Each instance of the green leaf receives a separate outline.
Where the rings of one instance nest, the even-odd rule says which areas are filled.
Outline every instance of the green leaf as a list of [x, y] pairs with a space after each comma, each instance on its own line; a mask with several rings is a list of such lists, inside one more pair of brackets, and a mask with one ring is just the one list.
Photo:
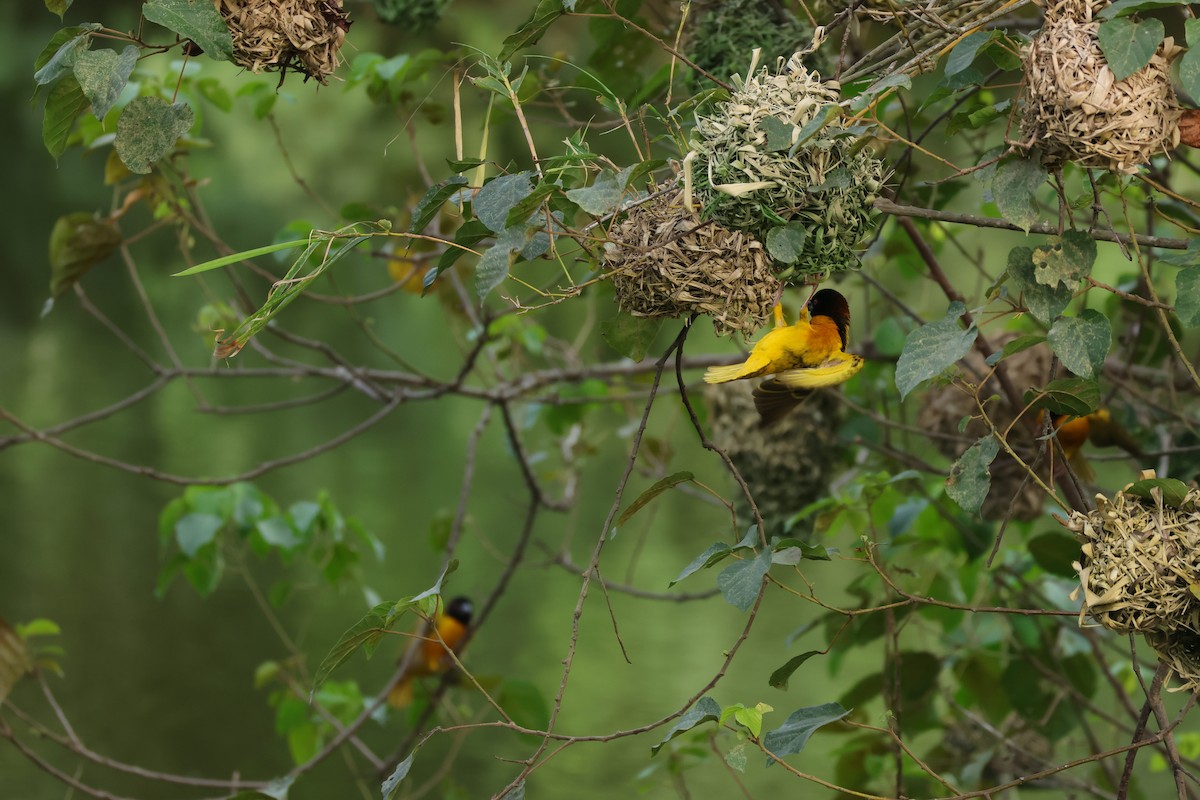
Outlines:
[[430, 223], [436, 218], [445, 202], [451, 197], [463, 189], [468, 183], [467, 178], [455, 175], [429, 188], [420, 200], [414, 210], [412, 216], [412, 223], [409, 228], [409, 233], [423, 233]]
[[139, 52], [137, 47], [128, 44], [120, 54], [110, 49], [82, 52], [76, 57], [74, 65], [74, 75], [85, 95], [91, 103], [93, 114], [101, 121], [120, 95], [136, 65]]
[[491, 180], [480, 189], [473, 202], [473, 209], [476, 217], [495, 233], [500, 234], [508, 230], [507, 217], [510, 210], [520, 201], [531, 193], [530, 171], [497, 177]]
[[564, 195], [575, 203], [586, 213], [594, 217], [601, 217], [615, 210], [621, 205], [630, 176], [636, 165], [631, 165], [618, 172], [603, 170], [598, 174], [591, 186], [567, 190]]
[[47, 10], [59, 16], [61, 21], [66, 11], [72, 4], [74, 0], [43, 0]]
[[44, 112], [42, 133], [44, 145], [55, 160], [65, 151], [75, 120], [88, 107], [88, 100], [77, 80], [72, 76], [67, 76], [53, 85], [49, 91]]
[[1188, 47], [1186, 51], [1178, 60], [1178, 74], [1180, 84], [1186, 93], [1192, 97], [1200, 97], [1200, 19], [1185, 19], [1184, 24]]
[[[1099, 19], [1109, 19], [1134, 13], [1141, 11], [1189, 4], [1192, 0], [1117, 0], [1096, 14]], [[1187, 43], [1192, 44], [1190, 37]]]
[[707, 568], [723, 559], [733, 552], [733, 548], [722, 542], [718, 542], [711, 545], [683, 569], [677, 577], [667, 585], [671, 587], [703, 568]]
[[790, 678], [795, 671], [810, 658], [815, 656], [823, 654], [816, 650], [803, 653], [790, 659], [782, 666], [773, 671], [769, 678], [769, 685], [775, 688], [783, 690], [787, 690]]
[[790, 149], [792, 143], [792, 137], [796, 130], [794, 126], [775, 116], [769, 114], [756, 124], [767, 136], [766, 152], [779, 152]]
[[663, 318], [638, 316], [626, 311], [618, 311], [616, 315], [604, 321], [601, 325], [601, 334], [607, 344], [623, 356], [637, 362], [643, 360], [664, 322]]
[[793, 155], [805, 144], [833, 120], [841, 117], [842, 109], [836, 104], [830, 103], [824, 105], [819, 109], [814, 117], [801, 128], [788, 154]]
[[126, 106], [117, 122], [117, 131], [114, 146], [123, 163], [134, 173], [147, 174], [158, 160], [170, 153], [178, 139], [190, 129], [194, 121], [194, 114], [190, 106], [182, 102], [170, 104], [158, 97], [142, 96], [136, 98]]
[[26, 623], [21, 623], [16, 626], [16, 631], [19, 637], [25, 640], [36, 637], [43, 636], [57, 636], [61, 634], [61, 629], [59, 625], [52, 620], [44, 618], [38, 618]]
[[475, 271], [477, 295], [481, 301], [506, 279], [511, 267], [516, 261], [521, 250], [526, 244], [526, 229], [522, 226], [515, 226], [506, 230], [497, 237], [493, 246], [483, 252], [476, 265]]
[[1002, 215], [1007, 219], [1020, 227], [1027, 233], [1039, 216], [1035, 199], [1036, 192], [1046, 180], [1047, 173], [1041, 162], [1040, 155], [1036, 152], [1026, 157], [1013, 157], [1000, 162], [996, 169], [991, 186], [993, 197]]
[[1044, 408], [1055, 414], [1062, 414], [1076, 416], [1084, 416], [1096, 410], [1100, 402], [1100, 389], [1097, 381], [1078, 378], [1069, 378], [1054, 380], [1041, 390], [1033, 389], [1026, 391], [1023, 398], [1031, 412]]
[[950, 304], [947, 314], [943, 319], [921, 326], [908, 334], [903, 351], [898, 360], [895, 372], [895, 382], [902, 399], [922, 382], [939, 374], [964, 356], [970, 349], [976, 338], [978, 332], [974, 324], [965, 329], [959, 327], [958, 320], [965, 312], [965, 305], [958, 300]]
[[52, 297], [58, 298], [81, 279], [92, 267], [112, 254], [121, 243], [122, 237], [116, 227], [88, 212], [76, 212], [59, 218], [52, 229], [49, 243], [50, 287]]
[[14, 685], [26, 674], [33, 669], [26, 643], [3, 618], [0, 618], [0, 704], [4, 701]]
[[183, 517], [177, 522], [174, 530], [176, 541], [182, 552], [189, 558], [193, 558], [202, 547], [213, 542], [217, 533], [224, 523], [223, 519], [215, 515], [204, 513], [190, 513]]
[[1084, 231], [1067, 230], [1055, 245], [1037, 248], [1033, 251], [1034, 275], [1037, 282], [1054, 288], [1061, 282], [1067, 289], [1073, 290], [1081, 280], [1089, 274], [1096, 258], [1097, 249], [1095, 240]]
[[1042, 534], [1031, 539], [1028, 544], [1029, 552], [1038, 566], [1050, 573], [1062, 577], [1073, 578], [1076, 574], [1072, 562], [1079, 560], [1081, 552], [1079, 543], [1071, 536], [1056, 532]]
[[412, 607], [414, 601], [410, 600], [380, 603], [374, 607], [352, 627], [345, 631], [334, 646], [319, 665], [314, 677], [314, 693], [336, 669], [361, 648], [367, 645], [375, 646], [400, 614]]
[[694, 481], [694, 473], [687, 471], [681, 471], [665, 477], [656, 482], [646, 490], [630, 504], [617, 520], [617, 527], [624, 525], [627, 521], [652, 500], [664, 492], [682, 483]]
[[990, 476], [989, 467], [999, 451], [999, 441], [990, 434], [979, 439], [952, 465], [950, 473], [946, 481], [946, 493], [965, 511], [972, 515], [977, 514], [990, 488]]
[[1175, 309], [1180, 322], [1185, 326], [1191, 327], [1200, 324], [1200, 266], [1192, 266], [1180, 270], [1176, 276], [1176, 290]]
[[681, 716], [679, 720], [668, 732], [660, 742], [651, 747], [652, 755], [656, 755], [662, 747], [671, 740], [705, 722], [717, 722], [721, 715], [721, 709], [718, 703], [710, 697], [704, 696], [690, 709]]
[[518, 51], [536, 44], [548, 29], [564, 12], [562, 0], [539, 0], [530, 18], [525, 21], [517, 31], [505, 38], [498, 57], [500, 61], [507, 61]]
[[1001, 350], [990, 355], [985, 359], [987, 366], [993, 366], [1003, 360], [1033, 347], [1046, 341], [1047, 336], [1036, 334], [1026, 334], [1007, 342]]
[[537, 731], [547, 730], [550, 720], [550, 709], [544, 695], [536, 685], [528, 681], [513, 679], [504, 679], [496, 696], [496, 701], [512, 721], [525, 728]]
[[956, 75], [972, 65], [980, 49], [1000, 35], [999, 31], [986, 31], [978, 30], [962, 38], [950, 53], [946, 60], [944, 71], [945, 76]]
[[1147, 65], [1164, 37], [1165, 31], [1161, 20], [1154, 18], [1138, 20], [1122, 17], [1105, 21], [1099, 27], [1096, 33], [1099, 45], [1116, 79], [1122, 81]]
[[804, 245], [808, 231], [802, 222], [794, 221], [786, 224], [769, 229], [766, 236], [766, 246], [770, 255], [778, 261], [784, 264], [792, 264], [799, 260], [804, 251]]
[[[767, 733], [763, 740], [763, 746], [777, 757], [782, 758], [802, 751], [812, 735], [818, 728], [846, 717], [850, 712], [837, 703], [828, 703], [799, 709], [790, 715], [780, 727]], [[768, 766], [775, 760], [768, 757]]]
[[98, 23], [86, 23], [79, 26], [71, 26], [57, 31], [35, 61], [34, 81], [36, 85], [40, 86], [49, 84], [71, 71], [75, 61], [79, 54], [86, 51], [90, 46], [92, 34], [103, 27]]
[[1048, 325], [1066, 309], [1072, 297], [1072, 289], [1057, 283], [1053, 286], [1047, 286], [1038, 282], [1035, 276], [1034, 249], [1022, 246], [1013, 248], [1009, 254], [1007, 271], [1014, 284], [1023, 304], [1036, 319]]
[[507, 228], [523, 224], [532, 224], [537, 220], [536, 213], [540, 218], [543, 214], [542, 207], [547, 198], [562, 190], [562, 186], [555, 181], [545, 180], [534, 187], [533, 191], [511, 208], [505, 220]]
[[760, 592], [763, 580], [770, 567], [772, 553], [771, 549], [765, 549], [754, 557], [736, 561], [720, 572], [717, 577], [717, 585], [726, 601], [745, 613], [752, 607]]
[[173, 273], [171, 277], [185, 277], [209, 271], [238, 262], [287, 249], [293, 249], [311, 244], [309, 239], [302, 239], [275, 243], [270, 245], [239, 252], [201, 263], [177, 273]]
[[1111, 325], [1107, 317], [1093, 309], [1086, 309], [1077, 317], [1059, 317], [1049, 331], [1047, 339], [1051, 347], [1065, 367], [1073, 373], [1084, 378], [1098, 377], [1111, 344]]
[[413, 761], [417, 751], [415, 750], [399, 763], [395, 769], [382, 783], [381, 790], [383, 800], [392, 800], [399, 785], [407, 775], [412, 767]]
[[230, 31], [213, 3], [202, 0], [146, 0], [141, 11], [145, 18], [191, 40], [215, 60], [232, 60], [233, 46]]
[[256, 522], [255, 528], [264, 541], [273, 546], [287, 550], [291, 550], [303, 544], [303, 539], [297, 536], [292, 526], [284, 517], [271, 517]]
[[831, 557], [829, 549], [819, 545], [813, 545], [795, 538], [772, 540], [772, 563], [776, 564], [795, 565], [804, 560], [811, 560], [830, 561]]
[[1181, 507], [1189, 491], [1187, 484], [1175, 479], [1167, 478], [1151, 478], [1141, 480], [1132, 484], [1124, 490], [1124, 493], [1152, 500], [1152, 490], [1157, 488], [1162, 492], [1164, 503], [1177, 508]]

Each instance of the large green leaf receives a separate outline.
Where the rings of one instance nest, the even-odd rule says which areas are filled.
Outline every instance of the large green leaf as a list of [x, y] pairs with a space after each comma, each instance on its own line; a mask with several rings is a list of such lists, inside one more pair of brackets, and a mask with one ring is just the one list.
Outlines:
[[1184, 23], [1186, 38], [1188, 46], [1187, 51], [1178, 59], [1178, 73], [1180, 85], [1193, 98], [1200, 97], [1200, 19], [1186, 19]]
[[1048, 325], [1066, 309], [1072, 297], [1072, 289], [1056, 282], [1054, 286], [1048, 286], [1038, 282], [1035, 276], [1035, 268], [1033, 258], [1034, 248], [1020, 246], [1012, 249], [1009, 254], [1007, 271], [1023, 304], [1036, 319]]
[[1188, 485], [1176, 479], [1168, 478], [1151, 478], [1138, 481], [1130, 485], [1123, 491], [1127, 494], [1149, 499], [1153, 499], [1152, 490], [1157, 489], [1162, 492], [1164, 503], [1177, 508], [1181, 507], [1189, 491]]
[[1034, 275], [1036, 282], [1054, 288], [1060, 283], [1072, 291], [1081, 280], [1089, 274], [1096, 258], [1097, 249], [1095, 240], [1086, 232], [1075, 230], [1066, 230], [1057, 244], [1037, 248], [1033, 251]]
[[748, 611], [753, 605], [759, 593], [763, 579], [771, 566], [772, 552], [768, 547], [753, 557], [733, 562], [718, 574], [717, 584], [727, 602], [744, 612]]
[[410, 233], [422, 233], [438, 214], [446, 201], [455, 194], [463, 190], [467, 184], [467, 179], [457, 175], [449, 178], [444, 181], [429, 188], [418, 203], [412, 214], [412, 223], [409, 228]]
[[1028, 232], [1033, 223], [1038, 221], [1039, 215], [1035, 198], [1036, 192], [1046, 180], [1047, 173], [1041, 162], [1040, 155], [1035, 152], [1025, 157], [1012, 157], [1001, 162], [996, 168], [991, 186], [993, 198], [1004, 217]]
[[946, 493], [962, 508], [970, 514], [977, 514], [990, 489], [990, 476], [989, 467], [999, 451], [999, 441], [993, 436], [989, 434], [977, 440], [952, 466], [946, 482]]
[[507, 217], [513, 207], [532, 192], [531, 173], [525, 171], [492, 179], [479, 190], [472, 204], [475, 215], [494, 233], [500, 234], [508, 230]]
[[965, 355], [969, 351], [977, 336], [978, 330], [973, 324], [965, 329], [958, 324], [958, 320], [965, 312], [965, 306], [962, 302], [956, 301], [950, 304], [947, 314], [943, 319], [924, 325], [910, 332], [896, 366], [895, 381], [902, 399], [922, 382], [941, 373]]
[[717, 702], [710, 697], [704, 696], [695, 705], [681, 716], [679, 720], [667, 733], [661, 741], [651, 747], [652, 755], [656, 755], [662, 747], [671, 740], [705, 722], [717, 722], [721, 715], [721, 708]]
[[724, 542], [718, 542], [711, 545], [702, 553], [690, 562], [668, 586], [673, 586], [701, 569], [709, 567], [730, 555], [734, 549]]
[[1175, 307], [1178, 318], [1183, 325], [1191, 327], [1200, 324], [1200, 266], [1192, 266], [1180, 270], [1176, 276], [1176, 292]]
[[769, 678], [769, 685], [775, 688], [786, 690], [791, 676], [804, 663], [813, 656], [822, 655], [821, 651], [814, 650], [800, 654], [791, 658], [782, 666], [773, 671]]
[[954, 46], [946, 60], [944, 70], [945, 76], [953, 76], [969, 68], [973, 63], [980, 49], [988, 43], [1002, 35], [1000, 31], [993, 30], [989, 31], [977, 30], [964, 37]]
[[379, 603], [343, 634], [319, 665], [314, 677], [314, 693], [333, 672], [360, 649], [369, 644], [377, 644], [384, 634], [401, 614], [414, 605], [410, 597], [400, 601]]
[[73, 286], [92, 267], [112, 254], [121, 243], [122, 237], [116, 227], [88, 212], [77, 212], [58, 218], [52, 230], [49, 243], [49, 259], [51, 272], [50, 289], [52, 297], [57, 298]]
[[1112, 331], [1108, 318], [1094, 309], [1086, 309], [1077, 317], [1059, 317], [1049, 331], [1047, 341], [1064, 366], [1073, 373], [1084, 378], [1098, 377], [1111, 345]]
[[663, 318], [638, 316], [626, 311], [620, 311], [601, 324], [601, 336], [615, 350], [623, 356], [639, 363], [645, 358], [650, 347], [664, 323]]
[[1099, 45], [1116, 79], [1123, 80], [1147, 65], [1164, 37], [1165, 31], [1162, 21], [1152, 18], [1139, 20], [1121, 17], [1104, 21], [1096, 31]]
[[118, 120], [114, 146], [123, 163], [134, 173], [147, 174], [158, 160], [170, 153], [178, 139], [191, 128], [194, 121], [194, 113], [190, 106], [182, 102], [171, 104], [158, 97], [142, 96], [133, 100], [125, 107]]
[[620, 516], [617, 521], [617, 527], [622, 526], [640, 510], [657, 496], [680, 484], [693, 481], [694, 473], [687, 471], [680, 471], [659, 480], [649, 487], [630, 504]]
[[1076, 416], [1084, 416], [1094, 411], [1099, 407], [1100, 399], [1099, 385], [1096, 381], [1078, 378], [1066, 378], [1053, 381], [1040, 390], [1032, 389], [1025, 392], [1023, 400], [1031, 406], [1032, 412], [1044, 407], [1052, 413]]
[[[767, 733], [763, 740], [763, 746], [777, 757], [783, 757], [801, 752], [814, 732], [821, 727], [846, 717], [850, 712], [837, 703], [827, 703], [820, 705], [798, 709], [790, 715], [780, 727]], [[769, 757], [767, 761], [768, 767], [774, 761]]]
[[505, 38], [499, 56], [499, 61], [505, 61], [511, 58], [518, 51], [536, 44], [552, 24], [565, 13], [563, 0], [539, 0], [531, 15], [517, 31]]
[[1028, 542], [1028, 549], [1035, 562], [1043, 569], [1052, 574], [1070, 578], [1076, 576], [1072, 563], [1081, 557], [1080, 544], [1073, 537], [1057, 532], [1047, 532], [1033, 538]]
[[618, 208], [623, 200], [629, 178], [636, 165], [631, 165], [618, 172], [607, 170], [601, 171], [590, 186], [565, 191], [568, 199], [575, 203], [585, 212], [595, 217], [601, 217]]
[[148, 0], [143, 4], [142, 13], [145, 18], [189, 39], [205, 51], [207, 55], [217, 60], [231, 60], [233, 47], [231, 35], [227, 26], [213, 3], [206, 0]]
[[800, 259], [804, 252], [804, 244], [808, 234], [807, 229], [803, 223], [794, 221], [782, 225], [773, 227], [767, 231], [765, 244], [770, 255], [782, 264], [794, 264]]
[[73, 0], [44, 0], [45, 7], [51, 12], [62, 18], [65, 13], [73, 3]]
[[137, 47], [128, 44], [119, 55], [115, 50], [109, 49], [82, 52], [75, 58], [74, 75], [84, 93], [91, 103], [93, 112], [97, 119], [103, 119], [122, 92], [137, 62], [139, 52]]
[[77, 80], [72, 76], [67, 76], [53, 85], [48, 94], [43, 119], [43, 142], [49, 153], [57, 160], [65, 150], [76, 119], [88, 107], [88, 100]]
[[47, 85], [70, 72], [78, 55], [89, 48], [93, 33], [103, 27], [98, 23], [86, 23], [79, 26], [72, 26], [58, 30], [35, 61], [34, 81], [38, 86]]

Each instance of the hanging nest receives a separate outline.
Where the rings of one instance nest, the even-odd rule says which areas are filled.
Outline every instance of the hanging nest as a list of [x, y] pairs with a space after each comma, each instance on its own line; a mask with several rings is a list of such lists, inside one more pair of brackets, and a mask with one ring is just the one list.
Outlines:
[[1096, 496], [1097, 509], [1087, 514], [1073, 513], [1067, 525], [1082, 543], [1082, 559], [1075, 565], [1085, 597], [1081, 615], [1087, 614], [1103, 626], [1120, 633], [1187, 630], [1200, 632], [1200, 602], [1194, 590], [1200, 589], [1200, 491], [1191, 490], [1178, 509], [1163, 502], [1160, 494], [1155, 501], [1119, 492], [1110, 500], [1102, 495]]
[[370, 0], [377, 14], [383, 21], [403, 28], [409, 33], [420, 33], [434, 27], [441, 19], [452, 0]]
[[[941, 453], [956, 460], [973, 443], [989, 431], [979, 416], [979, 412], [973, 396], [957, 385], [940, 385], [928, 393], [918, 415], [918, 424], [921, 429], [955, 435], [962, 420], [971, 416], [959, 439], [938, 437], [930, 439]], [[1019, 463], [1002, 453], [991, 466], [991, 486], [980, 512], [983, 519], [998, 520], [1009, 518], [1025, 521], [1036, 519], [1044, 512], [1046, 494]], [[1003, 391], [995, 374], [978, 351], [973, 350], [959, 362], [964, 368], [964, 380], [979, 386], [979, 398], [999, 397], [986, 405], [988, 415], [998, 429], [1004, 430], [1013, 423], [1020, 410], [1012, 407]], [[1007, 374], [1019, 392], [1044, 383], [1050, 368], [1051, 357], [1047, 347], [1035, 346], [1003, 360]], [[1019, 444], [1017, 436], [1010, 437], [1010, 443], [1026, 464], [1034, 464], [1040, 443], [1031, 435]], [[1007, 332], [993, 339], [993, 346], [998, 349], [1019, 336], [1017, 332]], [[1048, 477], [1049, 465], [1044, 463], [1039, 471], [1043, 479]]]
[[1107, 4], [1084, 0], [1060, 0], [1047, 7], [1043, 29], [1035, 35], [1024, 57], [1026, 67], [1022, 126], [1024, 139], [1043, 149], [1044, 157], [1050, 167], [1069, 160], [1085, 167], [1105, 168], [1129, 174], [1158, 153], [1173, 150], [1179, 143], [1178, 121], [1181, 113], [1169, 75], [1170, 62], [1182, 50], [1167, 36], [1147, 65], [1123, 80], [1117, 81], [1100, 48], [1097, 37], [1098, 21], [1093, 21], [1093, 13]]
[[884, 165], [836, 124], [828, 124], [789, 154], [804, 126], [841, 100], [838, 84], [822, 82], [819, 74], [807, 70], [796, 55], [772, 73], [765, 68], [751, 74], [712, 116], [699, 116], [691, 146], [695, 156], [689, 156], [694, 197], [702, 206], [704, 216], [732, 229], [751, 231], [759, 240], [770, 243], [773, 229], [786, 228], [788, 239], [801, 228], [804, 239], [787, 263], [776, 263], [780, 277], [792, 283], [814, 282], [830, 273], [859, 267], [854, 248], [869, 229], [874, 213], [873, 205], [884, 180]]
[[781, 282], [772, 274], [769, 258], [762, 243], [744, 231], [733, 231], [714, 223], [701, 223], [678, 201], [664, 195], [631, 209], [625, 218], [611, 227], [605, 256], [620, 308], [636, 316], [673, 318], [699, 313], [711, 316], [714, 329], [720, 336], [736, 332], [752, 334], [770, 319], [775, 299], [782, 290]]
[[1171, 691], [1194, 690], [1200, 688], [1200, 634], [1185, 628], [1172, 631], [1145, 633], [1145, 639], [1159, 657], [1171, 670], [1168, 683], [1173, 675], [1181, 681], [1180, 685], [1167, 689]]
[[233, 40], [233, 62], [253, 72], [295, 71], [324, 84], [341, 62], [340, 50], [350, 25], [347, 14], [342, 10], [342, 0], [214, 0], [229, 29]]
[[[765, 429], [760, 426], [752, 395], [754, 381], [734, 381], [706, 386], [712, 442], [726, 451], [749, 487], [762, 516], [772, 532], [777, 532], [788, 517], [826, 494], [830, 481], [830, 472], [843, 456], [846, 444], [836, 435], [843, 417], [843, 407], [831, 391], [816, 391], [780, 421]], [[735, 509], [742, 525], [754, 520], [739, 486], [735, 490]]]
[[[744, 54], [758, 47], [768, 63], [787, 56], [812, 44], [815, 30], [810, 23], [797, 17], [780, 4], [755, 0], [713, 0], [702, 4], [694, 4], [689, 49], [691, 60], [708, 73], [723, 80], [744, 71], [747, 64]], [[811, 68], [823, 73], [832, 71], [831, 59], [819, 50], [803, 55], [804, 62]]]

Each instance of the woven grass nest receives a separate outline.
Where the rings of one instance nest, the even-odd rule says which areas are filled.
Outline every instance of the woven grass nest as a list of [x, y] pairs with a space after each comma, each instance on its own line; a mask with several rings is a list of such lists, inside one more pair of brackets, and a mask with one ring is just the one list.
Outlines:
[[1096, 510], [1086, 514], [1074, 512], [1067, 524], [1082, 544], [1082, 559], [1076, 566], [1084, 596], [1083, 613], [1117, 633], [1148, 632], [1163, 634], [1187, 630], [1194, 638], [1200, 630], [1200, 601], [1196, 593], [1200, 586], [1200, 491], [1191, 490], [1178, 509], [1163, 502], [1160, 494], [1153, 501], [1119, 491], [1111, 500], [1098, 494]]
[[341, 62], [340, 50], [349, 26], [348, 16], [342, 9], [342, 0], [214, 0], [229, 29], [233, 40], [233, 62], [253, 72], [293, 70], [324, 84]]
[[719, 104], [715, 114], [698, 117], [688, 161], [691, 190], [704, 216], [732, 229], [752, 232], [760, 241], [769, 241], [772, 229], [795, 222], [805, 230], [803, 246], [794, 261], [776, 263], [778, 275], [792, 283], [812, 282], [833, 272], [857, 268], [859, 263], [853, 249], [871, 227], [873, 204], [884, 180], [884, 164], [832, 122], [790, 152], [804, 126], [840, 100], [840, 87], [805, 68], [796, 54], [785, 62], [778, 61], [776, 71], [750, 69], [728, 101]]
[[1092, 15], [1108, 3], [1089, 0], [1059, 0], [1047, 6], [1043, 29], [1034, 36], [1025, 56], [1026, 67], [1022, 125], [1024, 139], [1042, 147], [1048, 165], [1071, 161], [1086, 167], [1104, 168], [1130, 174], [1154, 155], [1174, 149], [1179, 143], [1178, 121], [1181, 113], [1170, 79], [1169, 65], [1180, 50], [1168, 36], [1145, 67], [1118, 82], [1099, 46], [1097, 33], [1100, 23]]
[[1180, 684], [1167, 690], [1171, 691], [1194, 690], [1200, 689], [1200, 634], [1185, 628], [1172, 631], [1146, 633], [1145, 638], [1161, 660], [1171, 668], [1172, 674], [1180, 680]]
[[736, 332], [751, 334], [767, 323], [782, 285], [771, 271], [770, 260], [762, 243], [744, 231], [732, 231], [716, 223], [699, 221], [678, 200], [664, 195], [631, 209], [622, 220], [611, 227], [605, 256], [620, 307], [638, 317], [678, 317], [698, 313], [709, 315], [719, 336]]
[[[979, 512], [984, 519], [997, 520], [1008, 518], [1025, 521], [1036, 519], [1044, 513], [1046, 495], [1020, 464], [1002, 453], [991, 466], [991, 488]], [[953, 384], [934, 387], [927, 395], [918, 415], [918, 424], [922, 429], [955, 435], [962, 418], [978, 416], [979, 412], [973, 396]], [[983, 380], [992, 371], [978, 351], [973, 350], [960, 362], [964, 367], [965, 379], [979, 386], [979, 397], [1000, 396], [986, 405], [989, 417], [1002, 431], [1012, 424], [1020, 410], [1012, 408], [994, 373]], [[1052, 359], [1046, 347], [1034, 347], [1020, 352], [1004, 360], [1006, 372], [1019, 392], [1045, 383]], [[989, 432], [981, 419], [971, 419], [961, 434], [962, 439], [932, 438], [933, 444], [946, 456], [957, 459], [975, 440]], [[1040, 443], [1030, 436], [1020, 447], [1017, 435], [1009, 440], [1026, 464], [1034, 463]], [[998, 350], [1020, 334], [1007, 332], [994, 338], [993, 345]], [[1042, 464], [1042, 477], [1048, 477], [1048, 464]]]
[[[844, 452], [844, 444], [837, 435], [843, 414], [843, 406], [832, 392], [817, 391], [780, 421], [765, 429], [760, 427], [752, 396], [754, 381], [734, 381], [705, 387], [705, 398], [708, 402], [712, 441], [726, 451], [749, 487], [762, 516], [770, 529], [776, 529], [792, 514], [826, 494], [830, 481], [830, 472]], [[736, 488], [735, 506], [740, 524], [749, 524], [753, 519], [741, 490]]]

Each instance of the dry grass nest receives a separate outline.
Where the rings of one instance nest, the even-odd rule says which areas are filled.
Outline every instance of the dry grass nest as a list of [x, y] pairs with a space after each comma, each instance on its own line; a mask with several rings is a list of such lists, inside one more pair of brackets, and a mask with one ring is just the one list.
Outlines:
[[[752, 396], [754, 381], [734, 381], [705, 387], [705, 397], [709, 405], [712, 441], [726, 451], [749, 487], [761, 514], [771, 529], [777, 528], [792, 514], [826, 494], [830, 481], [830, 471], [844, 454], [844, 444], [837, 434], [844, 408], [832, 391], [816, 391], [780, 421], [765, 429], [760, 427]], [[735, 489], [735, 506], [740, 524], [749, 524], [753, 519], [739, 487]]]
[[1200, 491], [1190, 490], [1179, 509], [1163, 502], [1159, 494], [1154, 501], [1120, 492], [1111, 499], [1097, 495], [1097, 509], [1087, 514], [1074, 512], [1067, 524], [1082, 544], [1082, 559], [1075, 564], [1084, 595], [1082, 614], [1090, 615], [1096, 622], [1118, 633], [1191, 631], [1194, 637], [1200, 628], [1200, 603], [1195, 592], [1200, 586]]
[[1169, 691], [1194, 690], [1200, 688], [1200, 634], [1188, 629], [1181, 629], [1173, 631], [1145, 633], [1145, 639], [1159, 657], [1171, 670], [1172, 675], [1180, 680], [1180, 684], [1169, 688]]
[[1107, 4], [1081, 0], [1062, 0], [1047, 7], [1043, 29], [1034, 36], [1025, 56], [1026, 68], [1022, 126], [1024, 139], [1042, 147], [1048, 164], [1072, 161], [1082, 166], [1103, 168], [1130, 174], [1156, 154], [1174, 149], [1179, 143], [1178, 121], [1181, 113], [1169, 75], [1170, 61], [1181, 51], [1168, 36], [1146, 66], [1122, 80], [1117, 81], [1100, 48], [1097, 36], [1098, 23], [1092, 13]]
[[[957, 459], [976, 440], [989, 430], [978, 416], [979, 412], [974, 397], [957, 385], [940, 385], [928, 393], [918, 415], [918, 424], [923, 429], [944, 434], [956, 434], [961, 420], [971, 416], [959, 439], [939, 437], [932, 440], [938, 450], [948, 457]], [[996, 520], [1010, 518], [1026, 521], [1036, 519], [1044, 513], [1046, 494], [1019, 464], [1004, 453], [991, 465], [991, 486], [980, 512], [983, 519]], [[964, 380], [977, 385], [979, 398], [999, 397], [986, 405], [989, 418], [1002, 431], [1013, 423], [1020, 409], [1013, 409], [1000, 386], [997, 378], [978, 351], [974, 350], [959, 362], [964, 368]], [[1045, 383], [1052, 359], [1047, 348], [1038, 346], [1020, 352], [1004, 360], [1007, 374], [1019, 392]], [[1027, 465], [1035, 461], [1039, 443], [1030, 435], [1027, 447], [1017, 446], [1017, 435], [1009, 439]], [[998, 350], [1020, 334], [1007, 332], [992, 340]], [[1048, 465], [1042, 465], [1043, 477], [1048, 477]]]
[[340, 50], [350, 23], [347, 15], [342, 9], [342, 0], [214, 0], [229, 29], [233, 40], [233, 62], [253, 72], [293, 70], [324, 84], [341, 62]]
[[677, 200], [664, 195], [634, 208], [610, 229], [605, 258], [620, 307], [638, 317], [678, 317], [698, 313], [710, 315], [717, 334], [752, 333], [767, 323], [782, 285], [771, 271], [770, 260], [762, 243], [747, 232], [730, 230], [716, 223], [699, 221]]
[[796, 55], [785, 62], [780, 60], [774, 73], [765, 67], [749, 75], [713, 115], [699, 116], [691, 146], [695, 155], [689, 165], [695, 199], [703, 206], [703, 215], [733, 229], [749, 231], [767, 243], [772, 230], [793, 222], [804, 228], [803, 244], [793, 259], [776, 264], [781, 277], [797, 284], [839, 271], [859, 267], [854, 248], [869, 230], [874, 213], [873, 205], [884, 179], [884, 166], [847, 131], [831, 121], [792, 151], [804, 126], [840, 102], [840, 87], [807, 70]]

